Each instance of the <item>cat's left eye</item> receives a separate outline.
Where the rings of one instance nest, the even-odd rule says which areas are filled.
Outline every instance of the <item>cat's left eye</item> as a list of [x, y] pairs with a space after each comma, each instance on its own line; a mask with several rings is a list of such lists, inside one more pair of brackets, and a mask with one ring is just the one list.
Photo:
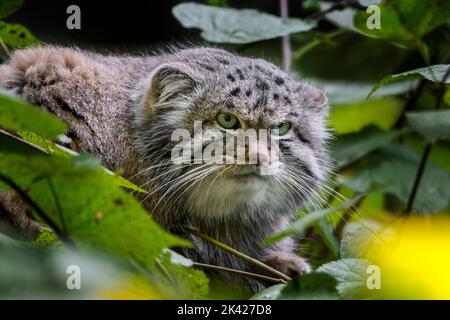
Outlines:
[[272, 133], [275, 135], [281, 136], [287, 134], [289, 131], [291, 127], [291, 123], [286, 121], [272, 127], [271, 128]]

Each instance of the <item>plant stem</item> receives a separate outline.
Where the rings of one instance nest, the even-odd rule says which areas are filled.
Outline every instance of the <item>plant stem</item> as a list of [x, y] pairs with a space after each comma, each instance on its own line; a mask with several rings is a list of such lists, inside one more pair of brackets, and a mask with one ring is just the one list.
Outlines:
[[185, 227], [185, 230], [194, 235], [224, 250], [229, 252], [234, 255], [266, 271], [273, 275], [286, 281], [290, 281], [291, 278], [275, 269], [235, 249], [230, 247], [227, 245], [207, 235], [196, 229], [189, 227]]
[[74, 244], [70, 238], [61, 231], [59, 227], [55, 224], [41, 208], [12, 180], [0, 173], [0, 180], [2, 181], [12, 188], [30, 207], [36, 211], [36, 212], [43, 220], [55, 233], [61, 241], [73, 247], [74, 247]]
[[[290, 35], [286, 35], [282, 37], [282, 46], [283, 66], [283, 70], [288, 73], [291, 71], [292, 52], [290, 40]], [[280, 12], [281, 16], [285, 21], [287, 20], [289, 15], [288, 10], [288, 0], [280, 0]]]
[[276, 284], [283, 284], [287, 283], [286, 281], [280, 278], [275, 278], [259, 274], [244, 271], [213, 265], [194, 262], [193, 261], [193, 266], [196, 267], [213, 270], [229, 272], [237, 274], [244, 276], [250, 277], [261, 280]]

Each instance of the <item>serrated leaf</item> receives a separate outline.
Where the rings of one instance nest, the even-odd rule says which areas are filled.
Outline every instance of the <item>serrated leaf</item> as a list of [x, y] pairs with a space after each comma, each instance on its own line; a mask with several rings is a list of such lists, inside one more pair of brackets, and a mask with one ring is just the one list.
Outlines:
[[182, 3], [173, 8], [172, 13], [185, 28], [196, 28], [202, 30], [201, 36], [205, 39], [211, 42], [222, 43], [235, 43], [239, 44], [250, 43], [279, 37], [293, 33], [307, 31], [315, 27], [315, 23], [306, 21], [299, 19], [289, 19], [283, 20], [282, 18], [250, 9], [237, 9], [213, 7], [205, 5], [193, 3]]
[[40, 42], [27, 28], [19, 24], [13, 24], [7, 23], [3, 21], [0, 21], [0, 38], [3, 43], [9, 47], [14, 48], [21, 48], [25, 47], [39, 44]]
[[10, 15], [22, 7], [23, 3], [23, 0], [2, 0], [0, 3], [0, 19], [3, 19]]
[[333, 300], [338, 299], [338, 294], [336, 290], [336, 280], [329, 274], [318, 271], [306, 274], [296, 278], [289, 282], [281, 291], [277, 299], [280, 300]]
[[[405, 204], [408, 200], [420, 162], [421, 156], [407, 145], [391, 144], [369, 155], [366, 160], [356, 172], [349, 177], [343, 180], [343, 184], [352, 189], [359, 192], [367, 192], [375, 189], [394, 194]], [[432, 161], [428, 159], [421, 182], [418, 189], [413, 208], [420, 212], [437, 212], [446, 208], [450, 198], [450, 174]]]
[[440, 138], [445, 137], [450, 135], [450, 110], [442, 110], [440, 111], [412, 112], [406, 113], [406, 117], [410, 126], [416, 131], [426, 138], [430, 141], [433, 141]]
[[445, 77], [450, 67], [450, 64], [441, 64], [437, 65], [434, 65], [427, 67], [420, 68], [404, 72], [398, 74], [390, 75], [384, 78], [375, 85], [372, 89], [368, 96], [370, 96], [382, 86], [392, 82], [399, 81], [416, 78], [421, 79], [425, 79], [434, 82], [450, 84], [450, 77]]
[[13, 96], [0, 91], [0, 127], [14, 131], [24, 130], [33, 132], [44, 137], [53, 138], [65, 132], [66, 124], [51, 114], [40, 110], [33, 106], [24, 102]]
[[362, 158], [371, 152], [380, 148], [386, 145], [403, 133], [399, 130], [383, 131], [374, 127], [370, 127], [360, 132], [338, 136], [336, 140], [332, 142], [330, 149], [331, 150], [332, 158], [338, 168], [342, 168], [351, 164]]
[[327, 274], [334, 278], [338, 283], [336, 287], [340, 296], [346, 299], [358, 299], [367, 298], [370, 296], [370, 292], [367, 288], [367, 268], [370, 264], [364, 259], [343, 259], [334, 261], [321, 266], [316, 271]]

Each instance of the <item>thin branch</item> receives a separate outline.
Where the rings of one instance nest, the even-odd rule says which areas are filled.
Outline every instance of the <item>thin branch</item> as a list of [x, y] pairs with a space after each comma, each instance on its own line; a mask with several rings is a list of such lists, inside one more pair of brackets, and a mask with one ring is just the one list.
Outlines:
[[[429, 141], [425, 146], [417, 172], [414, 181], [407, 203], [404, 213], [409, 214], [412, 212], [414, 203], [420, 183], [421, 182], [426, 165], [426, 163], [430, 155], [433, 143]], [[447, 79], [450, 75], [450, 68], [449, 68], [441, 81], [441, 85], [440, 92], [436, 100], [435, 110], [439, 110], [441, 108], [443, 97], [445, 93], [446, 88], [445, 83]]]
[[[282, 37], [282, 46], [283, 66], [283, 70], [288, 73], [291, 71], [292, 53], [291, 45], [290, 40], [290, 35], [286, 35]], [[288, 0], [280, 0], [280, 13], [283, 20], [285, 21], [287, 20], [289, 16], [288, 7]]]
[[60, 229], [48, 216], [17, 184], [9, 178], [0, 173], [0, 180], [2, 181], [12, 188], [31, 208], [35, 210], [35, 211], [43, 220], [55, 233], [61, 241], [73, 247], [75, 246], [72, 240], [60, 230]]
[[244, 276], [250, 277], [261, 280], [276, 284], [283, 284], [288, 283], [284, 280], [279, 278], [275, 278], [259, 274], [243, 271], [214, 265], [206, 264], [195, 262], [193, 262], [193, 266], [201, 268], [214, 270], [219, 271], [223, 271], [238, 274]]
[[189, 227], [185, 227], [185, 230], [190, 233], [230, 253], [266, 271], [273, 275], [286, 281], [290, 281], [291, 278], [277, 270], [265, 264], [260, 261], [253, 258], [235, 249], [230, 247], [223, 243], [207, 235], [196, 229]]

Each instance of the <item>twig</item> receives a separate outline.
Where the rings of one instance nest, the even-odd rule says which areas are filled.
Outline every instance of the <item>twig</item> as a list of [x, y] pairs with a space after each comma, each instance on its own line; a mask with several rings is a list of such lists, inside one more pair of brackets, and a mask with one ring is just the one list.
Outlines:
[[[433, 142], [428, 142], [425, 146], [424, 152], [423, 152], [419, 166], [415, 177], [412, 189], [408, 198], [407, 205], [403, 213], [409, 214], [412, 212], [413, 208], [414, 201], [416, 197], [419, 186], [425, 169], [426, 163], [429, 157], [432, 148]], [[439, 110], [441, 108], [443, 97], [445, 93], [446, 88], [445, 83], [447, 79], [450, 75], [450, 68], [449, 68], [443, 78], [441, 82], [441, 89], [439, 95], [436, 100], [435, 110]]]
[[230, 247], [223, 243], [207, 235], [196, 229], [189, 227], [185, 227], [185, 230], [190, 233], [197, 236], [202, 239], [224, 250], [229, 252], [234, 255], [270, 273], [278, 278], [280, 278], [286, 281], [290, 281], [291, 278], [277, 270], [239, 251], [235, 249]]
[[193, 262], [193, 266], [196, 267], [213, 270], [229, 272], [258, 279], [277, 284], [283, 284], [288, 283], [284, 280], [279, 278], [275, 278], [259, 274], [243, 271], [214, 265], [206, 264], [195, 262]]
[[[286, 35], [282, 37], [282, 46], [283, 66], [283, 70], [288, 73], [291, 71], [292, 52], [290, 40], [290, 35]], [[287, 20], [289, 15], [288, 10], [288, 0], [280, 0], [280, 13], [283, 20], [285, 21]]]
[[47, 215], [20, 187], [13, 181], [9, 178], [0, 173], [0, 180], [2, 181], [12, 188], [26, 203], [32, 207], [36, 212], [44, 221], [55, 233], [61, 241], [73, 247], [75, 246], [72, 240], [60, 230], [60, 229]]

